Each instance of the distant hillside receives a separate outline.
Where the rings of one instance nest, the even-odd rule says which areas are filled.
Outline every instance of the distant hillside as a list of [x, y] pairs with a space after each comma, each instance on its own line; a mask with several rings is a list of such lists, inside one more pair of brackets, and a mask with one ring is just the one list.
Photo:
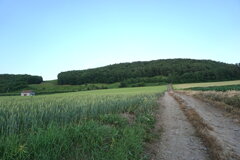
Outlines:
[[0, 74], [0, 93], [4, 93], [18, 90], [22, 89], [26, 87], [30, 84], [38, 84], [42, 82], [43, 80], [44, 79], [40, 76], [24, 75], [5, 74]]
[[58, 84], [67, 84], [76, 85], [90, 83], [106, 83], [123, 82], [130, 83], [135, 81], [140, 82], [142, 81], [147, 82], [157, 81], [169, 83], [199, 82], [216, 81], [231, 80], [240, 79], [240, 67], [236, 65], [223, 63], [210, 60], [179, 59], [166, 59], [162, 60], [158, 60], [141, 62], [125, 63], [116, 64], [92, 69], [62, 72], [58, 74]]

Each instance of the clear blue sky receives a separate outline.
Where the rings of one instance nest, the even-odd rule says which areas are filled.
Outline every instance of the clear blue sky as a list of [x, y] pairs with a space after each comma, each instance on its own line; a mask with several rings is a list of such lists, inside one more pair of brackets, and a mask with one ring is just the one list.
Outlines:
[[209, 59], [230, 63], [235, 63], [240, 62], [240, 0], [126, 0], [0, 0], [0, 74], [5, 73], [42, 75], [45, 80], [56, 79], [59, 72], [63, 71], [84, 69], [122, 62], [141, 61], [147, 60], [173, 58], [186, 58]]

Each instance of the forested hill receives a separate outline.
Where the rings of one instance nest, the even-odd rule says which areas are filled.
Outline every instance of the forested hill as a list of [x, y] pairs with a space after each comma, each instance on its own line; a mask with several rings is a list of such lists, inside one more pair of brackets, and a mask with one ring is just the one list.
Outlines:
[[38, 84], [42, 82], [43, 80], [44, 79], [40, 76], [23, 75], [5, 74], [0, 74], [0, 93], [4, 93], [18, 90], [24, 88], [28, 86], [28, 84]]
[[151, 81], [158, 80], [164, 82], [178, 83], [193, 82], [219, 81], [226, 80], [231, 80], [240, 79], [240, 67], [237, 65], [223, 63], [210, 60], [204, 60], [182, 59], [166, 59], [162, 60], [158, 60], [141, 62], [123, 63], [117, 64], [91, 69], [62, 72], [58, 74], [58, 84], [71, 84], [73, 85], [91, 83], [103, 83], [124, 82], [129, 82], [137, 80], [147, 82], [148, 80]]

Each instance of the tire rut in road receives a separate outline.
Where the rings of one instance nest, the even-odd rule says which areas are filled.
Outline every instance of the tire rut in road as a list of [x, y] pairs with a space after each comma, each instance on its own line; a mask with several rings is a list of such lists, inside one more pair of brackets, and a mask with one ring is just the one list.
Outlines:
[[207, 148], [203, 144], [200, 138], [195, 135], [195, 130], [194, 128], [180, 109], [178, 104], [175, 99], [170, 96], [168, 92], [160, 99], [161, 106], [161, 110], [160, 114], [158, 121], [160, 121], [163, 128], [163, 133], [162, 131], [161, 139], [155, 147], [157, 147], [156, 151], [156, 155], [151, 160], [209, 160], [209, 156], [207, 152]]
[[182, 99], [186, 107], [190, 109], [194, 109], [197, 113], [204, 121], [206, 124], [212, 128], [212, 131], [208, 131], [210, 136], [216, 137], [215, 138], [218, 144], [222, 149], [223, 150], [223, 154], [226, 155], [225, 159], [232, 160], [236, 160], [240, 159], [240, 127], [239, 123], [237, 123], [230, 117], [226, 117], [224, 111], [221, 110], [209, 104], [195, 98], [180, 93], [176, 93], [176, 97], [177, 96]]

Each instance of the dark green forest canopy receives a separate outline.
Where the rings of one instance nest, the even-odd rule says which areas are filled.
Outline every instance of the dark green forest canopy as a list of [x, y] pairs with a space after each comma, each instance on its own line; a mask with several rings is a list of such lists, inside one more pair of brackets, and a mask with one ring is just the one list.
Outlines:
[[43, 80], [44, 79], [40, 76], [24, 75], [5, 74], [0, 74], [0, 93], [10, 92], [11, 91], [15, 91], [24, 88], [29, 84], [38, 84], [42, 82]]
[[73, 85], [91, 83], [104, 83], [125, 82], [134, 81], [134, 79], [144, 79], [145, 83], [151, 77], [158, 77], [162, 82], [171, 83], [199, 82], [216, 81], [231, 80], [240, 79], [240, 69], [239, 65], [230, 64], [208, 60], [181, 59], [166, 59], [162, 60], [157, 60], [140, 62], [124, 63], [117, 64], [91, 69], [62, 72], [58, 74], [58, 84], [69, 84]]

